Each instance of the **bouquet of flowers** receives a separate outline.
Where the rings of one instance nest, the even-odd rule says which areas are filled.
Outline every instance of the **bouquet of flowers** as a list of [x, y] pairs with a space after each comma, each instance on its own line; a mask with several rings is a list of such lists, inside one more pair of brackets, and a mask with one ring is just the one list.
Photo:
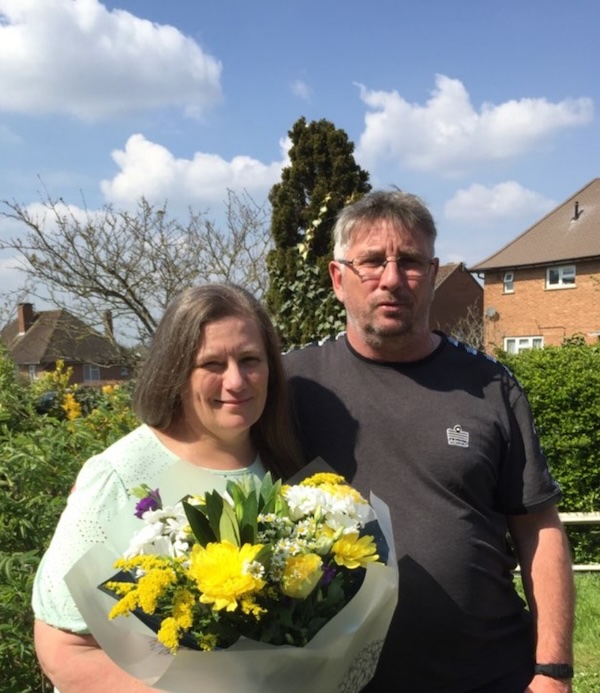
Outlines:
[[250, 476], [236, 483], [180, 460], [136, 490], [136, 499], [105, 526], [106, 541], [91, 548], [64, 577], [86, 625], [104, 651], [117, 665], [152, 687], [174, 693], [197, 693], [198, 689], [252, 693], [304, 693], [308, 686], [313, 693], [358, 693], [372, 678], [397, 600], [398, 574], [388, 507], [372, 493], [368, 502], [318, 459], [285, 486], [267, 476], [262, 481]]
[[208, 651], [232, 646], [241, 636], [276, 645], [303, 646], [354, 597], [363, 582], [367, 565], [379, 559], [375, 536], [365, 533], [365, 527], [375, 516], [369, 503], [336, 473], [317, 473], [292, 486], [273, 481], [269, 473], [261, 480], [251, 475], [227, 483], [225, 494], [215, 491], [188, 497], [171, 507], [163, 505], [159, 490], [144, 485], [131, 491], [140, 499], [134, 513], [144, 522], [115, 566], [123, 571], [101, 586], [119, 599], [108, 618], [134, 613], [156, 630], [158, 640], [174, 654], [181, 646]]

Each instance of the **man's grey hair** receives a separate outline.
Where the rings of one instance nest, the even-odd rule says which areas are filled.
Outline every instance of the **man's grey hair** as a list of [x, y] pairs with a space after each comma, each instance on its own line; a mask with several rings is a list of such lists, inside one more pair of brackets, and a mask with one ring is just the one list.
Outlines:
[[355, 239], [357, 231], [361, 231], [379, 221], [386, 221], [397, 227], [403, 227], [407, 230], [420, 232], [434, 244], [437, 236], [437, 232], [433, 216], [423, 201], [416, 195], [395, 189], [388, 191], [374, 191], [367, 194], [359, 200], [344, 207], [339, 213], [333, 230], [334, 246], [334, 257], [344, 257], [347, 250]]

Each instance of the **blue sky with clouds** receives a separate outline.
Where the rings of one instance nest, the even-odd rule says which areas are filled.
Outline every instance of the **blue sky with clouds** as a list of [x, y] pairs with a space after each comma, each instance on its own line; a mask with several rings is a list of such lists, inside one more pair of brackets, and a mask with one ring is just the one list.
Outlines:
[[[484, 0], [372, 0], [368, 3], [356, 0], [222, 0], [218, 2], [149, 0], [0, 0], [0, 198], [36, 207], [43, 187], [76, 209], [85, 205], [92, 210], [109, 203], [121, 208], [131, 208], [142, 195], [183, 215], [189, 206], [219, 216], [228, 189], [246, 190], [258, 201], [264, 200], [287, 162], [287, 132], [301, 115], [312, 121], [325, 118], [344, 130], [355, 144], [356, 161], [370, 173], [373, 187], [397, 186], [420, 195], [430, 206], [439, 227], [438, 254], [442, 262], [463, 261], [471, 265], [489, 256], [599, 174], [599, 126], [598, 121], [600, 4], [595, 0], [505, 0], [501, 3]], [[21, 282], [11, 257], [0, 256], [0, 293]], [[21, 230], [0, 217], [0, 236], [15, 235]]]

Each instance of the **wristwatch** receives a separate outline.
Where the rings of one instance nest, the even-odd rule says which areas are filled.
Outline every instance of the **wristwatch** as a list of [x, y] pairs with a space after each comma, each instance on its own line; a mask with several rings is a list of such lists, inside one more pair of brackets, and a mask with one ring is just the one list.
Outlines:
[[547, 676], [554, 679], [563, 680], [573, 679], [574, 671], [571, 665], [563, 663], [556, 663], [540, 664], [536, 663], [534, 671], [537, 674]]

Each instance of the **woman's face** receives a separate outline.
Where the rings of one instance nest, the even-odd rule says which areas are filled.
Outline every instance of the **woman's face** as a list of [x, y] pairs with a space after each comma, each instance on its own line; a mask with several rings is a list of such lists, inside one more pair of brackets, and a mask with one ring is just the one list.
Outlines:
[[258, 326], [252, 319], [240, 317], [227, 317], [206, 325], [202, 337], [202, 344], [196, 355], [195, 366], [191, 374], [188, 388], [182, 395], [183, 412], [187, 421], [204, 435], [208, 435], [224, 441], [236, 439], [242, 434], [246, 435], [253, 424], [260, 418], [266, 403], [269, 372], [266, 349]]

